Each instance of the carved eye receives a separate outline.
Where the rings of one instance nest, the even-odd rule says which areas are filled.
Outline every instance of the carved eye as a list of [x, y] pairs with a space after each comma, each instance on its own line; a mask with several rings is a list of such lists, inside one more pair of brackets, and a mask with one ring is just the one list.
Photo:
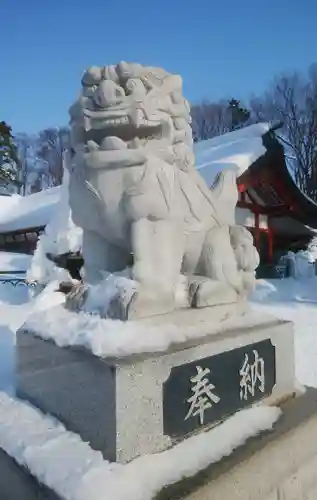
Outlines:
[[144, 85], [140, 79], [134, 78], [133, 80], [132, 78], [127, 81], [126, 86], [126, 94], [129, 95], [133, 94], [134, 95], [143, 96], [146, 94], [146, 90]]
[[122, 97], [124, 94], [123, 89], [119, 88], [116, 88], [115, 93], [116, 97]]

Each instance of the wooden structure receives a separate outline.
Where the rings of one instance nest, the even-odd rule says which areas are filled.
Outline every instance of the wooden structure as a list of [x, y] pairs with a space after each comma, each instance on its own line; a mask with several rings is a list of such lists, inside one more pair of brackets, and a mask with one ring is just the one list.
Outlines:
[[253, 163], [238, 179], [239, 199], [237, 207], [237, 221], [250, 229], [254, 235], [255, 244], [260, 253], [262, 263], [272, 264], [281, 254], [291, 249], [295, 251], [306, 247], [311, 238], [315, 235], [317, 227], [317, 204], [298, 189], [287, 167], [283, 147], [276, 136], [274, 130], [271, 130], [263, 136], [263, 144], [267, 152]]
[[43, 226], [41, 227], [37, 227], [21, 229], [4, 233], [0, 233], [0, 250], [11, 252], [23, 253], [30, 254], [34, 253], [39, 236], [44, 232], [45, 227]]

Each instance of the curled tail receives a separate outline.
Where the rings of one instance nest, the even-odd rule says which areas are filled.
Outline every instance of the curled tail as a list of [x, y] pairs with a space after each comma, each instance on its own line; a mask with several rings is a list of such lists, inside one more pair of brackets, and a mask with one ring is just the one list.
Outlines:
[[197, 171], [197, 183], [201, 192], [208, 201], [212, 208], [212, 212], [220, 226], [225, 225], [235, 225], [235, 210], [238, 199], [238, 194], [236, 174], [234, 170], [225, 170], [219, 173], [218, 174], [212, 187], [210, 189]]

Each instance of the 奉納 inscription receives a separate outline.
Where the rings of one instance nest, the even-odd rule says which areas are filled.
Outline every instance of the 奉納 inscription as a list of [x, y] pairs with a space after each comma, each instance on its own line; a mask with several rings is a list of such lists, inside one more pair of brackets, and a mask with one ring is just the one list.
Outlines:
[[263, 341], [238, 348], [172, 368], [170, 375], [163, 386], [163, 401], [164, 433], [171, 436], [182, 436], [201, 427], [218, 421], [225, 417], [270, 395], [276, 382], [275, 353], [275, 348], [269, 339]]

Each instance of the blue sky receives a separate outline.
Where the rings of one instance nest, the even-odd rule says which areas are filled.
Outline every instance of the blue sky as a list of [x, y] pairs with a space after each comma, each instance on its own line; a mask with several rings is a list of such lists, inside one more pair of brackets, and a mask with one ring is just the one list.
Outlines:
[[183, 76], [185, 96], [193, 103], [204, 98], [215, 99], [226, 97], [248, 98], [250, 94], [262, 92], [275, 74], [285, 70], [297, 69], [304, 70], [317, 59], [317, 4], [316, 0], [141, 0], [0, 0], [2, 59], [0, 83], [0, 120], [5, 119], [13, 128], [14, 132], [36, 132], [44, 127], [66, 124], [68, 108], [78, 93], [81, 74], [90, 65], [106, 65], [124, 60], [159, 66]]

